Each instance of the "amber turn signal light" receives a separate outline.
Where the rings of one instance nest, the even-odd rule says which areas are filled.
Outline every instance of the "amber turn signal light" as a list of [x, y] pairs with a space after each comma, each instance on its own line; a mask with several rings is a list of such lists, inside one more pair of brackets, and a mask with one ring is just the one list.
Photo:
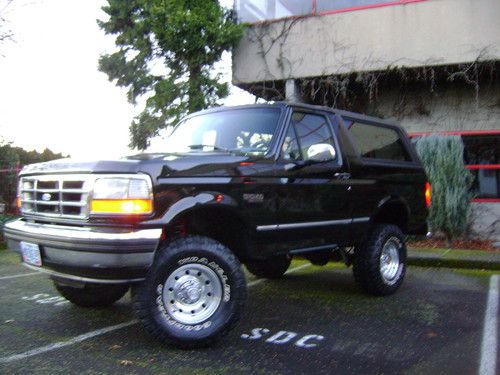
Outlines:
[[431, 204], [431, 194], [432, 196], [431, 190], [431, 186], [429, 182], [426, 182], [425, 187], [425, 197], [426, 207], [429, 208], [430, 208]]
[[152, 212], [153, 208], [151, 200], [143, 199], [127, 199], [113, 200], [104, 199], [100, 200], [92, 200], [91, 205], [91, 213], [122, 214], [148, 214]]

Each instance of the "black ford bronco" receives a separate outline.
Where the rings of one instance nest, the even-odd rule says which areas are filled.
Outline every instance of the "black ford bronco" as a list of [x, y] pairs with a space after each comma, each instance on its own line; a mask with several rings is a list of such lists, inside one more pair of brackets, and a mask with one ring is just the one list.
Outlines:
[[246, 283], [241, 264], [258, 277], [277, 278], [285, 273], [293, 256], [300, 256], [319, 266], [335, 259], [353, 265], [354, 279], [368, 294], [387, 295], [395, 292], [402, 283], [406, 268], [405, 234], [425, 234], [430, 191], [423, 168], [403, 129], [379, 119], [327, 108], [295, 104], [278, 103], [214, 109], [193, 114], [182, 121], [167, 138], [157, 137], [152, 143], [158, 150], [115, 161], [79, 162], [66, 159], [26, 166], [19, 175], [19, 202], [22, 218], [6, 224], [4, 230], [9, 248], [20, 253], [25, 266], [50, 274], [58, 291], [76, 305], [88, 307], [107, 306], [120, 299], [131, 288], [134, 309], [147, 331], [163, 342], [182, 347], [205, 346], [227, 333], [239, 319], [246, 299]]

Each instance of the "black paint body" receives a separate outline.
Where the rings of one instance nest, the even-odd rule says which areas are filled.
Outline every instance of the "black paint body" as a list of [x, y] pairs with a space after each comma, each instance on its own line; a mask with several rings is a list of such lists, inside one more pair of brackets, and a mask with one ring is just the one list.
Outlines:
[[[277, 253], [311, 251], [334, 246], [349, 246], [358, 244], [379, 213], [390, 204], [404, 210], [401, 225], [405, 233], [412, 234], [425, 234], [427, 211], [424, 194], [426, 176], [418, 158], [403, 129], [385, 121], [361, 115], [314, 106], [278, 103], [271, 105], [252, 105], [244, 108], [278, 107], [281, 111], [279, 133], [267, 154], [263, 156], [230, 154], [225, 152], [193, 152], [182, 154], [143, 154], [116, 161], [101, 161], [89, 163], [80, 163], [64, 160], [36, 165], [23, 171], [22, 175], [49, 173], [93, 173], [148, 174], [153, 181], [154, 197], [154, 214], [149, 217], [135, 218], [115, 218], [91, 217], [86, 222], [58, 219], [51, 222], [100, 227], [167, 228], [184, 215], [196, 215], [197, 210], [212, 210], [215, 219], [218, 215], [229, 215], [242, 222], [242, 232], [237, 234], [246, 244], [244, 253], [238, 255], [243, 259], [267, 257]], [[280, 159], [280, 150], [293, 110], [322, 114], [328, 118], [338, 146], [341, 151], [341, 163], [328, 162], [290, 166], [291, 162]], [[346, 118], [378, 124], [398, 131], [412, 160], [404, 162], [366, 160], [360, 157], [346, 127]], [[208, 110], [214, 112], [227, 110], [223, 108]]]

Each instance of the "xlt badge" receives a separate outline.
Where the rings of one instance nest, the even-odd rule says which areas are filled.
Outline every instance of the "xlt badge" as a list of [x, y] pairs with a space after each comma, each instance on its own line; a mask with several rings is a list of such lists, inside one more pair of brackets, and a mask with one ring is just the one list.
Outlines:
[[262, 203], [264, 200], [264, 194], [260, 193], [261, 194], [243, 194], [243, 200], [249, 203]]

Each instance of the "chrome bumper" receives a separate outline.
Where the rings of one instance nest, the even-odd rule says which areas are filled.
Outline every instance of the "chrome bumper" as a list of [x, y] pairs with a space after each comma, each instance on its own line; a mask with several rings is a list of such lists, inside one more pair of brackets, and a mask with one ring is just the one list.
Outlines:
[[161, 235], [162, 229], [123, 230], [119, 229], [105, 228], [72, 227], [67, 226], [29, 223], [21, 219], [5, 224], [4, 233], [8, 246], [12, 250], [20, 253], [20, 242], [23, 241], [39, 245], [42, 258], [42, 267], [28, 266], [31, 268], [48, 273], [57, 278], [91, 282], [102, 282], [115, 283], [140, 281], [151, 264]]

